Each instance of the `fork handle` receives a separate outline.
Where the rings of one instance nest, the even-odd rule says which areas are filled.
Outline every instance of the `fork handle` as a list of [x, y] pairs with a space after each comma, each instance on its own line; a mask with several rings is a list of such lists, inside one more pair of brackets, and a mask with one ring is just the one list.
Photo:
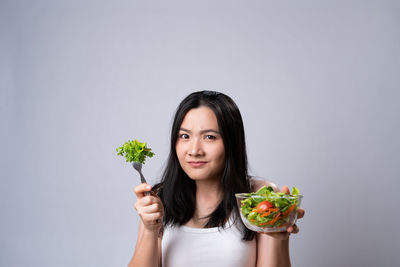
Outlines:
[[[147, 185], [147, 182], [142, 173], [140, 172], [139, 171], [141, 182], [142, 183], [146, 183]], [[148, 191], [146, 191], [145, 194], [147, 196], [151, 195], [152, 194]]]
[[141, 182], [142, 183], [146, 183], [147, 185], [147, 182], [142, 173], [140, 172], [139, 171]]

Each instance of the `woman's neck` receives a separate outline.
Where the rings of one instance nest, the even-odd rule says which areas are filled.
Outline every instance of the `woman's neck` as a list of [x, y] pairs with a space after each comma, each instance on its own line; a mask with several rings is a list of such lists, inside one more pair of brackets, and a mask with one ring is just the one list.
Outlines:
[[213, 183], [209, 181], [196, 181], [196, 206], [195, 210], [194, 215], [190, 221], [185, 225], [190, 227], [203, 228], [206, 224], [209, 218], [208, 216], [214, 211], [219, 204], [222, 198], [222, 193], [221, 186], [217, 183]]
[[210, 182], [204, 183], [200, 182], [195, 184], [197, 185], [196, 189], [196, 205], [195, 216], [199, 219], [209, 216], [216, 208], [219, 204], [221, 200], [222, 196], [222, 191], [219, 183], [208, 183]]
[[196, 181], [196, 198], [199, 197], [204, 197], [204, 196], [211, 199], [219, 198], [221, 194], [222, 190], [221, 191], [221, 186], [219, 181]]

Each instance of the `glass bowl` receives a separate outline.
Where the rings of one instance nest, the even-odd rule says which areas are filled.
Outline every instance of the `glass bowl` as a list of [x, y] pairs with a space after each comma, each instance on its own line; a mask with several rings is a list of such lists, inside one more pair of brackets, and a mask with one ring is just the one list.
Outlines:
[[295, 223], [297, 219], [297, 208], [300, 206], [303, 195], [286, 195], [276, 196], [272, 198], [268, 198], [264, 195], [258, 195], [246, 193], [239, 193], [235, 194], [239, 210], [240, 216], [245, 226], [249, 229], [256, 232], [272, 233], [273, 232], [283, 232], [287, 230], [287, 228]]

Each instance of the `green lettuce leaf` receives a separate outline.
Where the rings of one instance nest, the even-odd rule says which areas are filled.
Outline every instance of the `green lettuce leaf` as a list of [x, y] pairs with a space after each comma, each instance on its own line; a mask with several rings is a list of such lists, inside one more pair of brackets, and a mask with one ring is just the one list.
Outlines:
[[293, 186], [291, 195], [299, 195], [299, 192], [298, 188], [294, 187]]
[[125, 142], [122, 146], [117, 148], [116, 151], [117, 151], [117, 155], [124, 156], [126, 160], [126, 162], [138, 162], [144, 164], [146, 159], [146, 157], [152, 157], [155, 155], [152, 151], [151, 153], [151, 148], [148, 148], [146, 142], [139, 142], [139, 141], [135, 139], [134, 141], [128, 140], [130, 141]]

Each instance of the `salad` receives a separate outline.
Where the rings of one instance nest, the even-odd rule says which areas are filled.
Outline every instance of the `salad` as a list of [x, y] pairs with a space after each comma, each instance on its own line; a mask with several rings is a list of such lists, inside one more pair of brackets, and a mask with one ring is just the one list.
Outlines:
[[148, 148], [146, 142], [140, 142], [136, 139], [133, 141], [128, 140], [130, 141], [125, 142], [122, 146], [117, 148], [116, 150], [118, 155], [124, 156], [126, 158], [126, 162], [138, 162], [144, 164], [145, 162], [146, 157], [152, 157], [155, 155], [152, 151], [151, 153], [151, 148]]
[[266, 187], [264, 186], [256, 192], [245, 194], [245, 199], [240, 201], [240, 209], [243, 216], [253, 225], [260, 227], [266, 227], [275, 228], [287, 226], [296, 218], [296, 211], [299, 204], [299, 190], [294, 186], [290, 195], [280, 192], [274, 192], [272, 187]]

